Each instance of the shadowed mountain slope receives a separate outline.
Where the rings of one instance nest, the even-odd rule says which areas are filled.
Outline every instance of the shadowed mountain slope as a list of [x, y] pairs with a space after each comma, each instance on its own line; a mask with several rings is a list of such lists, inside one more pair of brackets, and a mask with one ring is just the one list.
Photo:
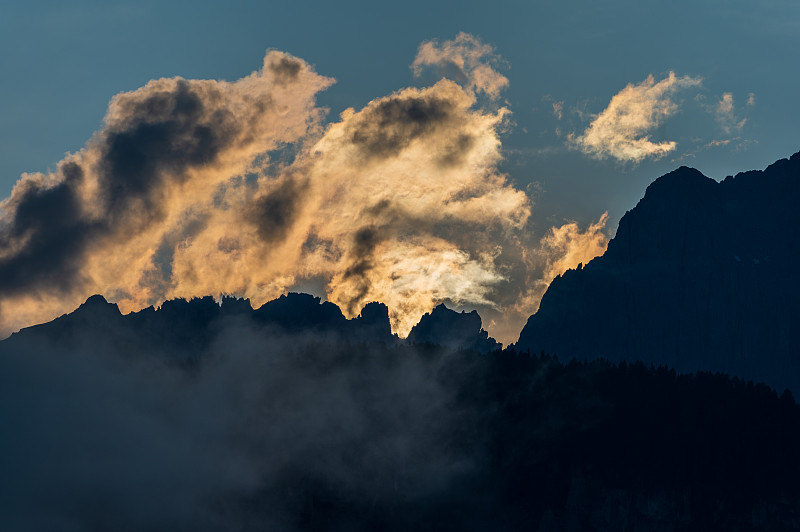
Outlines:
[[776, 387], [800, 390], [800, 283], [796, 282], [800, 255], [800, 152], [761, 171], [751, 171], [717, 182], [690, 168], [682, 167], [659, 178], [649, 186], [643, 199], [621, 219], [618, 230], [604, 255], [554, 280], [545, 294], [537, 313], [530, 317], [516, 345], [519, 349], [552, 353], [564, 359], [604, 357], [612, 361], [639, 360], [658, 365], [666, 364], [680, 371], [715, 370], [765, 382]]
[[[26, 328], [0, 343], [0, 351], [35, 342], [53, 342], [67, 347], [79, 345], [105, 345], [117, 352], [132, 354], [146, 353], [161, 354], [170, 359], [188, 359], [207, 349], [223, 331], [233, 326], [262, 331], [270, 336], [316, 338], [322, 341], [357, 343], [382, 343], [388, 345], [403, 341], [391, 332], [388, 309], [383, 303], [374, 302], [366, 305], [358, 317], [348, 320], [336, 305], [309, 294], [289, 293], [266, 303], [257, 309], [252, 309], [249, 300], [224, 297], [219, 303], [209, 296], [190, 300], [178, 299], [164, 302], [158, 309], [151, 307], [122, 316], [116, 304], [109, 303], [100, 295], [92, 296], [76, 310], [47, 323]], [[454, 349], [470, 349], [484, 353], [502, 347], [481, 327], [481, 318], [475, 311], [458, 313], [440, 304], [413, 328], [408, 339], [410, 343], [426, 343]]]
[[[234, 321], [221, 327], [217, 337], [188, 364], [165, 363], [160, 357], [135, 356], [123, 336], [82, 344], [79, 336], [48, 340], [46, 334], [29, 335], [29, 343], [0, 343], [0, 494], [0, 520], [4, 530], [311, 531], [531, 531], [796, 530], [800, 517], [800, 410], [790, 394], [717, 374], [679, 375], [668, 369], [602, 362], [562, 364], [551, 357], [520, 355], [511, 349], [484, 353], [411, 342], [355, 344], [311, 331], [289, 336], [263, 326], [251, 328]], [[93, 323], [100, 329], [125, 319], [99, 297], [67, 317], [75, 326], [95, 312]], [[195, 302], [184, 323], [204, 321], [204, 303]], [[61, 320], [61, 334], [70, 328]]]
[[5, 530], [323, 531], [424, 530], [484, 531], [717, 530], [796, 530], [800, 519], [800, 410], [790, 393], [719, 374], [680, 375], [668, 368], [600, 361], [562, 363], [553, 358], [497, 349], [476, 312], [455, 312], [441, 305], [423, 317], [405, 342], [390, 334], [387, 306], [370, 302], [356, 319], [347, 320], [336, 306], [305, 294], [289, 294], [253, 310], [247, 300], [206, 298], [175, 301], [124, 316], [101, 296], [93, 296], [71, 314], [25, 330], [0, 343], [0, 522]]
[[413, 327], [408, 336], [408, 341], [412, 343], [427, 343], [457, 349], [473, 350], [482, 353], [486, 353], [503, 347], [489, 335], [482, 327], [482, 321], [477, 311], [459, 313], [447, 308], [444, 304], [440, 304], [430, 312], [422, 316], [419, 323]]

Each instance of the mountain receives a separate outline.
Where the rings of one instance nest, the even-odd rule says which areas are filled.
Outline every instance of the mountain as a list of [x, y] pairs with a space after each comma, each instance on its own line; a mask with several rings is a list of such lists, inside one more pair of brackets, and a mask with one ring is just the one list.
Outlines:
[[518, 349], [552, 353], [565, 360], [603, 358], [613, 361], [638, 360], [657, 365], [667, 365], [681, 372], [704, 370], [720, 371], [800, 392], [800, 285], [797, 281], [797, 269], [800, 262], [800, 152], [779, 161], [762, 171], [748, 171], [718, 182], [686, 166], [660, 177], [647, 188], [644, 198], [622, 218], [605, 254], [555, 279], [543, 297], [539, 310], [528, 319], [516, 345]]
[[[109, 303], [100, 295], [92, 296], [76, 310], [47, 323], [25, 328], [0, 343], [0, 350], [24, 347], [37, 342], [69, 348], [92, 345], [94, 350], [100, 346], [123, 354], [134, 355], [142, 353], [158, 354], [172, 360], [187, 360], [208, 349], [222, 333], [237, 328], [263, 332], [270, 337], [334, 342], [395, 344], [403, 341], [391, 332], [388, 309], [384, 304], [376, 302], [368, 303], [357, 317], [347, 320], [337, 305], [308, 294], [289, 293], [252, 310], [249, 300], [223, 297], [219, 303], [209, 296], [189, 300], [179, 299], [166, 301], [158, 309], [151, 307], [122, 316], [116, 304]], [[424, 316], [412, 330], [407, 340], [410, 344], [425, 343], [455, 349], [475, 350], [483, 353], [503, 347], [482, 328], [480, 316], [475, 311], [457, 313], [441, 304]]]
[[483, 329], [481, 318], [476, 311], [459, 313], [447, 308], [444, 304], [440, 304], [430, 312], [422, 316], [419, 323], [413, 327], [409, 334], [408, 339], [410, 343], [424, 343], [442, 346], [454, 349], [472, 350], [481, 353], [486, 353], [503, 347], [497, 341], [488, 336], [488, 332]]
[[[278, 332], [282, 325], [239, 320], [257, 313], [242, 302], [188, 301], [141, 314], [121, 316], [115, 306], [96, 296], [65, 318], [0, 344], [0, 522], [3, 530], [289, 531], [529, 531], [796, 530], [800, 517], [800, 409], [791, 395], [718, 374], [679, 375], [669, 369], [600, 361], [564, 364], [548, 356], [520, 354], [511, 349], [480, 353], [464, 349], [440, 348], [428, 342], [351, 343], [340, 335], [324, 333], [328, 321], [344, 324], [333, 310], [313, 298], [289, 295], [268, 308], [291, 312], [304, 307], [317, 318], [297, 333]], [[217, 331], [196, 357], [184, 363], [145, 354], [132, 345], [122, 332], [137, 320], [163, 329], [152, 337], [177, 342], [204, 322]], [[425, 328], [440, 323], [476, 322], [474, 315], [438, 308], [414, 334], [427, 339]], [[386, 322], [380, 305], [361, 312], [362, 326]], [[97, 334], [82, 335], [87, 323]]]
[[[303, 531], [308, 530], [607, 531], [797, 530], [800, 517], [800, 409], [791, 393], [720, 373], [721, 369], [779, 385], [797, 382], [797, 286], [791, 275], [798, 248], [796, 199], [800, 154], [760, 172], [745, 173], [718, 183], [687, 167], [654, 181], [639, 205], [625, 216], [605, 255], [557, 279], [521, 334], [517, 347], [504, 349], [487, 335], [477, 312], [456, 312], [440, 305], [421, 318], [404, 341], [391, 334], [387, 306], [370, 302], [355, 319], [347, 319], [337, 306], [310, 295], [290, 293], [253, 310], [249, 301], [236, 298], [175, 300], [125, 315], [99, 295], [52, 322], [24, 329], [0, 343], [0, 529], [9, 530]], [[568, 357], [641, 358], [647, 362], [567, 361]], [[649, 365], [666, 363], [693, 374]]]

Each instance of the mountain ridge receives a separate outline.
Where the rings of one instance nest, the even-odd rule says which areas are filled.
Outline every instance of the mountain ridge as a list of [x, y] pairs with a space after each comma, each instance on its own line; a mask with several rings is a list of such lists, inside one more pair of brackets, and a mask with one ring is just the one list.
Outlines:
[[[800, 193], [800, 151], [761, 170], [742, 172], [718, 182], [685, 165], [654, 180], [636, 206], [621, 218], [617, 232], [603, 255], [555, 278], [541, 300], [540, 310], [530, 317], [513, 347], [518, 350], [550, 353], [567, 360], [605, 358], [612, 362], [636, 361], [672, 367], [680, 372], [718, 371], [800, 393], [800, 322], [793, 301], [800, 300], [800, 288], [793, 280], [800, 247], [800, 217], [794, 204]], [[488, 352], [503, 347], [484, 330], [477, 311], [458, 313], [441, 304], [420, 318], [405, 341], [392, 334], [386, 305], [378, 302], [368, 303], [357, 318], [347, 319], [337, 305], [308, 294], [288, 293], [253, 310], [249, 300], [230, 297], [167, 300], [157, 309], [152, 306], [123, 316], [116, 305], [95, 294], [75, 310], [48, 323], [25, 328], [0, 343], [0, 349], [37, 335], [64, 339], [79, 336], [88, 342], [94, 329], [107, 342], [128, 351], [155, 349], [169, 354], [169, 349], [198, 350], [211, 343], [224, 321], [239, 321], [249, 326], [266, 327], [280, 334], [315, 334], [354, 342], [423, 343]]]
[[[308, 294], [289, 293], [254, 310], [247, 299], [207, 297], [172, 301], [125, 315], [99, 294], [54, 321], [22, 330], [0, 344], [0, 426], [8, 428], [0, 439], [0, 519], [9, 530], [423, 530], [643, 530], [796, 530], [800, 517], [800, 410], [791, 393], [716, 372], [684, 374], [657, 363], [572, 360], [500, 347], [483, 329], [478, 312], [456, 312], [441, 304], [422, 317], [405, 341], [391, 334], [387, 306], [370, 302], [350, 321], [337, 306]], [[688, 186], [715, 192], [733, 185], [711, 185], [692, 170], [680, 169], [653, 187], [627, 220], [607, 255], [560, 276], [546, 295], [542, 314], [557, 318], [552, 333], [602, 346], [604, 337], [619, 340], [602, 320], [622, 321], [635, 348], [635, 326], [648, 325], [657, 332], [665, 325], [632, 304], [639, 301], [671, 311], [689, 302], [703, 311], [702, 299], [689, 300], [676, 278], [695, 291], [704, 285], [711, 296], [734, 282], [746, 291], [731, 296], [734, 311], [748, 300], [762, 312], [759, 288], [777, 289], [785, 284], [793, 248], [764, 258], [764, 242], [732, 248], [748, 225], [730, 226], [727, 240], [707, 236], [744, 212], [742, 202], [714, 201], [711, 215], [681, 195]], [[698, 341], [683, 329], [655, 337], [661, 343]], [[710, 280], [696, 272], [723, 259], [729, 271]], [[776, 204], [770, 195], [747, 194], [752, 203]], [[791, 215], [777, 208], [762, 226]], [[637, 295], [635, 282], [646, 281], [653, 291]], [[605, 290], [605, 307], [589, 304]], [[621, 311], [608, 311], [616, 301], [630, 305]], [[681, 327], [679, 315], [668, 326]]]
[[388, 307], [380, 302], [367, 303], [357, 317], [348, 320], [337, 305], [310, 294], [290, 292], [253, 309], [248, 299], [223, 296], [219, 301], [210, 296], [188, 299], [180, 298], [166, 301], [157, 308], [153, 306], [123, 315], [115, 303], [109, 303], [101, 294], [92, 295], [76, 309], [49, 322], [24, 328], [0, 343], [0, 348], [34, 340], [80, 341], [89, 342], [104, 341], [128, 352], [145, 351], [162, 351], [170, 358], [182, 358], [170, 351], [198, 350], [207, 347], [222, 329], [234, 322], [239, 325], [265, 329], [276, 335], [316, 335], [333, 340], [354, 343], [410, 344], [425, 343], [456, 349], [470, 349], [485, 353], [503, 347], [482, 328], [481, 318], [476, 311], [458, 313], [441, 304], [421, 317], [420, 322], [413, 327], [407, 339], [401, 339], [391, 332]]
[[800, 296], [794, 273], [800, 247], [800, 215], [794, 203], [800, 195], [800, 152], [769, 165], [765, 170], [743, 172], [718, 182], [693, 169], [684, 166], [653, 181], [637, 205], [623, 216], [606, 252], [578, 270], [571, 270], [556, 278], [543, 296], [539, 309], [526, 323], [515, 346], [521, 350], [544, 351], [569, 359], [606, 358], [613, 362], [636, 360], [673, 367], [679, 371], [716, 370], [799, 391], [800, 383], [800, 321], [794, 303]]

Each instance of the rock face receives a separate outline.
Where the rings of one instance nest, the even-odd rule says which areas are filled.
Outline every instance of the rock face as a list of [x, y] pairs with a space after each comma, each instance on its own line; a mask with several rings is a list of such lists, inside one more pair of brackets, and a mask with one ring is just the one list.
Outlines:
[[[171, 359], [191, 358], [214, 343], [223, 331], [230, 331], [232, 327], [288, 338], [290, 342], [297, 339], [370, 344], [375, 343], [391, 345], [401, 341], [391, 331], [388, 309], [383, 303], [373, 302], [366, 305], [359, 316], [348, 320], [336, 305], [309, 294], [289, 293], [266, 303], [257, 309], [252, 309], [249, 300], [226, 297], [219, 303], [209, 296], [190, 300], [178, 299], [164, 302], [159, 309], [151, 307], [122, 316], [116, 304], [109, 303], [100, 295], [92, 296], [76, 310], [49, 322], [24, 329], [0, 343], [0, 349], [37, 341], [55, 341], [67, 348], [78, 344], [107, 346], [109, 350], [126, 352], [131, 354], [144, 353], [160, 354]], [[475, 350], [484, 353], [502, 347], [481, 328], [481, 318], [475, 311], [458, 313], [440, 305], [411, 330], [410, 343], [427, 343], [455, 349]]]
[[408, 336], [408, 341], [412, 343], [429, 343], [455, 349], [473, 350], [481, 353], [485, 353], [501, 348], [501, 345], [492, 338], [488, 334], [482, 327], [482, 320], [476, 311], [459, 313], [447, 308], [444, 304], [440, 304], [429, 313], [424, 314], [418, 324], [413, 327]]
[[149, 353], [162, 355], [170, 359], [185, 359], [205, 350], [216, 341], [222, 332], [237, 328], [247, 331], [261, 331], [271, 337], [297, 337], [347, 341], [352, 343], [375, 342], [390, 344], [397, 341], [397, 337], [391, 333], [388, 310], [384, 304], [369, 303], [360, 316], [351, 320], [346, 319], [337, 306], [308, 294], [290, 293], [267, 303], [257, 309], [252, 309], [249, 300], [225, 297], [219, 303], [209, 296], [190, 300], [178, 299], [166, 301], [157, 309], [152, 306], [126, 315], [121, 314], [116, 304], [109, 303], [100, 295], [92, 296], [76, 310], [47, 323], [23, 329], [0, 344], [0, 350], [32, 342], [57, 342], [67, 348], [80, 344], [85, 345], [106, 346], [110, 350], [131, 354]]
[[543, 298], [538, 312], [530, 317], [519, 338], [517, 348], [552, 353], [564, 359], [606, 358], [612, 361], [639, 360], [657, 365], [666, 364], [680, 371], [713, 370], [800, 391], [800, 285], [797, 281], [797, 266], [800, 255], [800, 152], [761, 171], [751, 171], [717, 182], [686, 166], [662, 176], [649, 186], [643, 199], [621, 219], [617, 233], [603, 256], [554, 280]]

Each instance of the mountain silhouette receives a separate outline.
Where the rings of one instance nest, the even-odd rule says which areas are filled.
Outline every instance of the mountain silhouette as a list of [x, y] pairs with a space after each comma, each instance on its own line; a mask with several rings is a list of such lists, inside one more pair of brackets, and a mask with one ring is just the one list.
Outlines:
[[116, 305], [95, 294], [75, 310], [48, 323], [26, 328], [0, 343], [0, 520], [3, 530], [349, 530], [562, 531], [631, 530], [796, 530], [800, 519], [800, 410], [789, 390], [780, 393], [756, 380], [797, 389], [797, 287], [792, 275], [798, 248], [797, 213], [791, 208], [798, 192], [800, 154], [760, 172], [748, 172], [718, 183], [686, 167], [655, 180], [635, 209], [626, 214], [605, 255], [556, 279], [514, 347], [503, 349], [483, 328], [478, 312], [457, 312], [440, 305], [422, 317], [404, 341], [391, 333], [388, 307], [369, 302], [355, 319], [347, 319], [336, 305], [307, 294], [289, 293], [254, 310], [248, 300], [229, 297], [178, 299], [123, 316]]
[[644, 198], [621, 219], [617, 232], [602, 256], [555, 279], [543, 297], [539, 310], [529, 318], [516, 345], [518, 349], [549, 352], [565, 359], [605, 358], [611, 361], [638, 360], [657, 365], [668, 365], [679, 371], [714, 370], [764, 382], [781, 389], [800, 390], [800, 284], [796, 279], [800, 253], [800, 209], [796, 208], [800, 192], [800, 153], [779, 161], [762, 171], [748, 171], [718, 182], [686, 166], [660, 177], [647, 188]]
[[[73, 313], [0, 342], [0, 499], [2, 530], [87, 530], [254, 531], [385, 530], [521, 531], [672, 530], [796, 530], [800, 515], [800, 411], [791, 394], [719, 374], [680, 375], [669, 369], [599, 361], [565, 364], [549, 356], [520, 353], [512, 349], [477, 352], [494, 346], [474, 313], [458, 313], [440, 306], [421, 320], [406, 343], [389, 336], [386, 306], [369, 303], [358, 318], [349, 321], [313, 296], [290, 294], [273, 302], [260, 314], [244, 300], [206, 298], [176, 302], [125, 316], [99, 296], [93, 296]], [[305, 320], [305, 327], [286, 331], [288, 317]], [[376, 336], [389, 342], [362, 341]], [[432, 345], [443, 338], [448, 347]]]
[[483, 329], [481, 319], [476, 311], [459, 313], [447, 308], [444, 304], [440, 304], [430, 312], [422, 316], [419, 323], [413, 327], [408, 336], [408, 341], [412, 343], [425, 343], [457, 349], [472, 350], [482, 353], [486, 353], [502, 347], [497, 341], [488, 336], [488, 332]]
[[[288, 293], [253, 310], [249, 300], [223, 296], [219, 303], [210, 296], [188, 300], [180, 299], [165, 301], [158, 309], [152, 306], [126, 315], [121, 314], [116, 304], [109, 303], [100, 295], [92, 296], [76, 310], [47, 323], [25, 328], [3, 341], [0, 346], [11, 347], [37, 341], [59, 342], [64, 345], [104, 345], [129, 354], [158, 353], [172, 359], [186, 359], [207, 348], [223, 330], [233, 325], [267, 331], [270, 335], [312, 337], [333, 342], [394, 344], [403, 341], [391, 332], [388, 308], [383, 303], [373, 302], [365, 305], [358, 317], [347, 320], [337, 305], [305, 293]], [[412, 330], [407, 341], [412, 344], [425, 343], [455, 349], [475, 350], [483, 353], [502, 347], [481, 327], [481, 319], [476, 311], [458, 313], [441, 304], [428, 314]]]

